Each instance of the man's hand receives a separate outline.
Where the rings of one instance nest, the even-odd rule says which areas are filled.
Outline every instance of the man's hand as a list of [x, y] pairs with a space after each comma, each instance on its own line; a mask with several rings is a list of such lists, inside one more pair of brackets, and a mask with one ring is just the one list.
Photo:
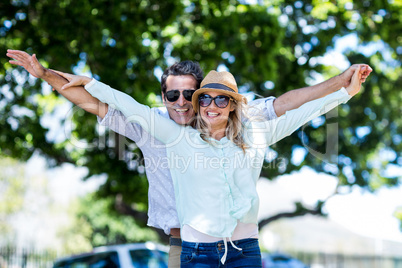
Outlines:
[[342, 87], [347, 87], [350, 85], [352, 78], [352, 77], [357, 69], [359, 68], [360, 70], [361, 78], [360, 82], [363, 83], [364, 83], [372, 71], [372, 69], [369, 65], [365, 64], [354, 64], [351, 66], [345, 71], [341, 74], [339, 76], [341, 79]]
[[[37, 78], [41, 78], [48, 83], [58, 92], [73, 103], [79, 106], [85, 110], [102, 118], [108, 113], [108, 105], [99, 101], [99, 100], [93, 97], [81, 86], [71, 87], [78, 81], [81, 85], [85, 85], [83, 81], [79, 79], [72, 81], [76, 76], [63, 73], [44, 68], [37, 59], [35, 54], [31, 55], [23, 51], [9, 49], [7, 52], [7, 56], [13, 59], [9, 61], [12, 64], [22, 66], [32, 75]], [[71, 88], [68, 90], [61, 90], [66, 84]], [[91, 81], [91, 78], [86, 77], [87, 81]]]
[[23, 67], [32, 75], [37, 78], [44, 78], [48, 70], [41, 65], [37, 59], [35, 54], [32, 55], [32, 56], [27, 53], [23, 51], [15, 50], [8, 49], [6, 55], [9, 57], [15, 59], [9, 61], [11, 64], [18, 65]]
[[357, 94], [360, 90], [361, 88], [363, 72], [361, 70], [362, 66], [358, 66], [353, 75], [349, 86], [345, 88], [347, 91], [349, 95], [353, 96]]
[[89, 83], [92, 79], [88, 77], [84, 76], [75, 75], [55, 70], [51, 70], [64, 78], [69, 82], [63, 86], [62, 86], [61, 90], [68, 89], [66, 88], [77, 86], [84, 86]]

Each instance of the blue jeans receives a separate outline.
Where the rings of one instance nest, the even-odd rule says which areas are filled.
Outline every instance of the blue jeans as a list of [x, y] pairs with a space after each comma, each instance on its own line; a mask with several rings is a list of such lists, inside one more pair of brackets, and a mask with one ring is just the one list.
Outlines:
[[224, 265], [220, 261], [225, 252], [225, 246], [223, 241], [224, 240], [212, 243], [195, 243], [183, 241], [182, 244], [182, 250], [180, 258], [182, 268], [188, 268], [193, 267], [197, 268], [224, 267], [262, 267], [261, 255], [259, 246], [258, 239], [244, 239], [233, 241], [236, 247], [243, 249], [239, 250], [233, 247], [229, 241], [227, 241], [227, 256]]

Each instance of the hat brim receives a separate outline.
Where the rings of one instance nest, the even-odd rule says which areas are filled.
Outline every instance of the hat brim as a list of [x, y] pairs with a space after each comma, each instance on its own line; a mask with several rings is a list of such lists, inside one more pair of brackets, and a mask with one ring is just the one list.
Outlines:
[[196, 113], [198, 112], [198, 98], [200, 94], [207, 92], [215, 92], [223, 94], [221, 95], [226, 95], [230, 96], [235, 100], [239, 102], [245, 102], [243, 103], [247, 104], [247, 98], [242, 95], [241, 94], [225, 90], [220, 89], [208, 88], [202, 88], [195, 91], [192, 97], [192, 102], [193, 108]]

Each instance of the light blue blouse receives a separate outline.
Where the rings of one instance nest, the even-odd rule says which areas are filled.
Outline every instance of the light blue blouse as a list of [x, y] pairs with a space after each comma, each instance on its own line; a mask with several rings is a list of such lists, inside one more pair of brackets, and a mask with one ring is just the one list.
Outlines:
[[268, 146], [291, 134], [302, 125], [316, 117], [327, 112], [338, 105], [346, 102], [352, 97], [343, 89], [322, 98], [305, 104], [299, 108], [288, 112], [279, 118], [268, 121], [250, 120], [243, 122], [245, 131], [244, 138], [246, 143], [249, 147], [244, 155], [242, 150], [225, 137], [219, 141], [213, 140], [209, 143], [205, 142], [198, 131], [189, 126], [182, 126], [151, 111], [149, 107], [138, 103], [131, 96], [116, 90], [96, 80], [86, 86], [87, 91], [94, 97], [116, 109], [120, 110], [129, 120], [139, 124], [149, 133], [166, 145], [167, 155], [174, 186], [177, 210], [181, 226], [187, 224], [198, 231], [214, 237], [231, 237], [238, 221], [257, 224], [259, 201], [256, 186], [264, 160], [265, 153]]

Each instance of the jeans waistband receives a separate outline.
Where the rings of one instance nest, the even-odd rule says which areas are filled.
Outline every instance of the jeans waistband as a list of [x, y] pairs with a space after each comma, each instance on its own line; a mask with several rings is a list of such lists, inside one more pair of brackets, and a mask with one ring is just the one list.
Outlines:
[[[223, 240], [215, 242], [210, 243], [206, 243], [190, 242], [184, 241], [182, 242], [183, 250], [186, 248], [189, 249], [193, 249], [205, 251], [213, 251], [224, 249], [224, 242]], [[243, 249], [252, 248], [258, 246], [258, 239], [256, 238], [247, 238], [249, 239], [244, 239], [232, 241], [235, 245]], [[231, 244], [229, 243], [228, 242], [229, 249], [232, 248]]]
[[170, 246], [182, 246], [182, 240], [179, 238], [171, 237], [170, 236], [169, 241]]

